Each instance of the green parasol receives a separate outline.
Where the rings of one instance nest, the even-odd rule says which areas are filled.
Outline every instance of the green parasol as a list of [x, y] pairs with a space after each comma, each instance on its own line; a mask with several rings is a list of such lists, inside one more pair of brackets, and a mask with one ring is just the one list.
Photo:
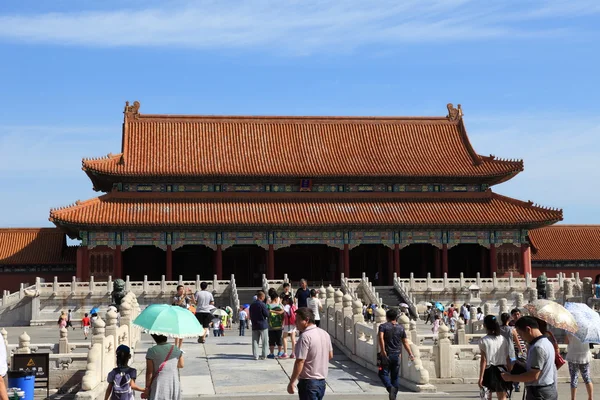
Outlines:
[[172, 306], [164, 304], [154, 304], [147, 307], [133, 322], [136, 325], [147, 331], [148, 333], [162, 335], [175, 338], [187, 338], [203, 336], [204, 330], [195, 317], [189, 310], [178, 306]]

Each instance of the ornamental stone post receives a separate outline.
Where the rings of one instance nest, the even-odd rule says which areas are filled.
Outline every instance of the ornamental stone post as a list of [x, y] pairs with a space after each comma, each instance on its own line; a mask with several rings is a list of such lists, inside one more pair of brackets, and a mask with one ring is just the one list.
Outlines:
[[16, 352], [19, 354], [29, 354], [31, 353], [30, 342], [30, 336], [24, 331], [19, 337], [19, 344]]
[[323, 306], [325, 306], [326, 294], [326, 290], [324, 286], [322, 285], [318, 290], [318, 297], [321, 302]]
[[573, 283], [571, 279], [565, 279], [564, 282], [564, 300], [565, 302], [569, 301], [569, 299], [573, 297]]
[[327, 287], [326, 292], [326, 307], [332, 307], [334, 304], [334, 297], [335, 289], [330, 285]]
[[465, 324], [463, 320], [459, 318], [456, 323], [456, 343], [459, 345], [463, 345], [467, 344], [465, 328]]
[[386, 322], [386, 313], [383, 309], [382, 307], [377, 307], [376, 310], [375, 315], [376, 313], [375, 322], [378, 328], [378, 325]]
[[105, 337], [112, 337], [113, 348], [117, 349], [116, 348], [118, 345], [118, 333], [117, 320], [118, 316], [116, 312], [111, 308], [106, 314], [106, 320]]
[[88, 292], [89, 295], [92, 295], [94, 291], [94, 287], [95, 283], [94, 284], [94, 279], [93, 275], [90, 275], [89, 281]]
[[498, 300], [499, 313], [500, 315], [503, 313], [507, 313], [509, 312], [507, 299], [506, 298], [502, 298]]
[[453, 355], [451, 349], [451, 342], [449, 336], [449, 329], [446, 325], [442, 323], [439, 328], [437, 344], [434, 347], [434, 354], [436, 354], [436, 370], [438, 378], [452, 378]]
[[58, 294], [59, 288], [58, 284], [58, 280], [57, 276], [54, 276], [53, 279], [53, 296], [57, 296]]
[[419, 345], [420, 343], [416, 326], [416, 321], [410, 319], [409, 324], [409, 328], [407, 337], [411, 340], [411, 342], [416, 344]]
[[593, 298], [593, 293], [592, 278], [590, 277], [586, 277], [583, 279], [582, 288], [582, 302], [589, 305], [591, 301], [589, 300]]
[[517, 308], [521, 308], [523, 307], [525, 303], [524, 301], [524, 297], [523, 293], [516, 293], [515, 296], [515, 305]]
[[492, 315], [491, 309], [491, 305], [490, 304], [486, 302], [483, 306], [483, 311], [485, 316], [490, 315]]
[[106, 323], [102, 320], [100, 316], [93, 322], [92, 329], [92, 345], [97, 344], [97, 343], [103, 345], [104, 342], [105, 332]]
[[364, 322], [364, 317], [362, 314], [362, 304], [360, 300], [354, 300], [352, 303], [352, 313], [353, 323], [355, 324], [360, 322]]
[[341, 310], [343, 307], [343, 303], [342, 305], [343, 300], [343, 296], [344, 296], [343, 292], [339, 289], [338, 290], [334, 292], [334, 310], [337, 311]]
[[554, 285], [552, 282], [548, 282], [546, 285], [546, 295], [548, 300], [552, 300], [555, 301], [556, 299], [554, 287]]
[[538, 298], [538, 292], [536, 288], [529, 288], [529, 302], [531, 303], [537, 300]]
[[64, 327], [60, 329], [59, 349], [59, 353], [62, 354], [70, 353], [70, 350], [68, 342], [68, 330]]

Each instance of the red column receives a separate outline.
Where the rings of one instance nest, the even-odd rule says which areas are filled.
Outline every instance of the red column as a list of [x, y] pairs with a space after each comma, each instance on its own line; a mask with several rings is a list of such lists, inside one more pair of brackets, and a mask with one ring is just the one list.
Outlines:
[[89, 280], [90, 275], [89, 266], [89, 251], [87, 246], [80, 246], [77, 251], [77, 271], [78, 277], [81, 281], [85, 281]]
[[443, 244], [442, 247], [442, 275], [448, 273], [448, 249], [447, 244]]
[[391, 278], [390, 279], [390, 285], [394, 284], [393, 283], [393, 279], [394, 267], [393, 255], [393, 251], [391, 248], [387, 247], [388, 257], [388, 265], [387, 270], [388, 268], [388, 274]]
[[166, 281], [171, 281], [173, 280], [173, 276], [172, 255], [172, 247], [171, 245], [167, 245], [166, 254], [166, 268], [165, 277]]
[[215, 252], [214, 265], [214, 274], [217, 275], [217, 279], [221, 280], [222, 279], [222, 245], [218, 244]]
[[490, 268], [491, 275], [492, 277], [494, 273], [497, 273], [497, 256], [496, 247], [494, 243], [490, 244]]
[[114, 262], [113, 279], [122, 279], [122, 250], [121, 245], [117, 245], [114, 252]]
[[275, 279], [275, 273], [274, 250], [274, 246], [270, 243], [268, 248], [267, 267], [267, 279]]
[[522, 244], [521, 245], [521, 264], [522, 272], [524, 276], [528, 273], [531, 275], [532, 274], [531, 261], [531, 257], [529, 244], [524, 243]]
[[394, 271], [400, 278], [400, 251], [399, 244], [395, 244], [394, 247]]
[[435, 269], [435, 273], [434, 277], [439, 278], [437, 277], [442, 277], [442, 269], [441, 262], [440, 251], [436, 246], [434, 249], [434, 259]]
[[350, 274], [350, 263], [349, 250], [349, 246], [348, 244], [344, 244], [344, 252], [343, 250], [344, 256], [344, 260], [343, 269], [344, 275], [347, 279], [348, 278]]

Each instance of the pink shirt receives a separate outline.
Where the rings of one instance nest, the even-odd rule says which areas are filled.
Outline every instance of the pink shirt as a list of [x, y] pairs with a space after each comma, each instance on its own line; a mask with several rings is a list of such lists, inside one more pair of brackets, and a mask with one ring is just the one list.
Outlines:
[[326, 379], [328, 373], [329, 353], [333, 351], [330, 337], [328, 333], [314, 325], [312, 325], [302, 332], [296, 345], [295, 352], [296, 358], [304, 360], [304, 365], [298, 379]]

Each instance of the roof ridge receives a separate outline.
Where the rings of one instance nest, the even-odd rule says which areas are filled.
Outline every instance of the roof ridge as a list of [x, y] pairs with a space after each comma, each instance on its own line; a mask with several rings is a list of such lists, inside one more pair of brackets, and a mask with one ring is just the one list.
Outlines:
[[44, 230], [60, 230], [59, 228], [55, 227], [0, 227], [0, 232], [7, 231], [17, 232], [22, 231], [20, 232], [33, 231], [39, 231], [37, 232]]
[[[526, 201], [521, 200], [510, 197], [493, 192], [493, 196], [497, 198], [501, 198], [514, 204], [526, 206], [554, 212], [560, 212], [561, 216], [561, 221], [562, 219], [563, 209], [551, 207], [541, 205], [530, 200]], [[487, 189], [490, 190], [492, 189]]]
[[536, 228], [538, 229], [557, 228], [596, 228], [600, 229], [600, 224], [561, 224], [559, 223], [554, 225], [540, 228]]

